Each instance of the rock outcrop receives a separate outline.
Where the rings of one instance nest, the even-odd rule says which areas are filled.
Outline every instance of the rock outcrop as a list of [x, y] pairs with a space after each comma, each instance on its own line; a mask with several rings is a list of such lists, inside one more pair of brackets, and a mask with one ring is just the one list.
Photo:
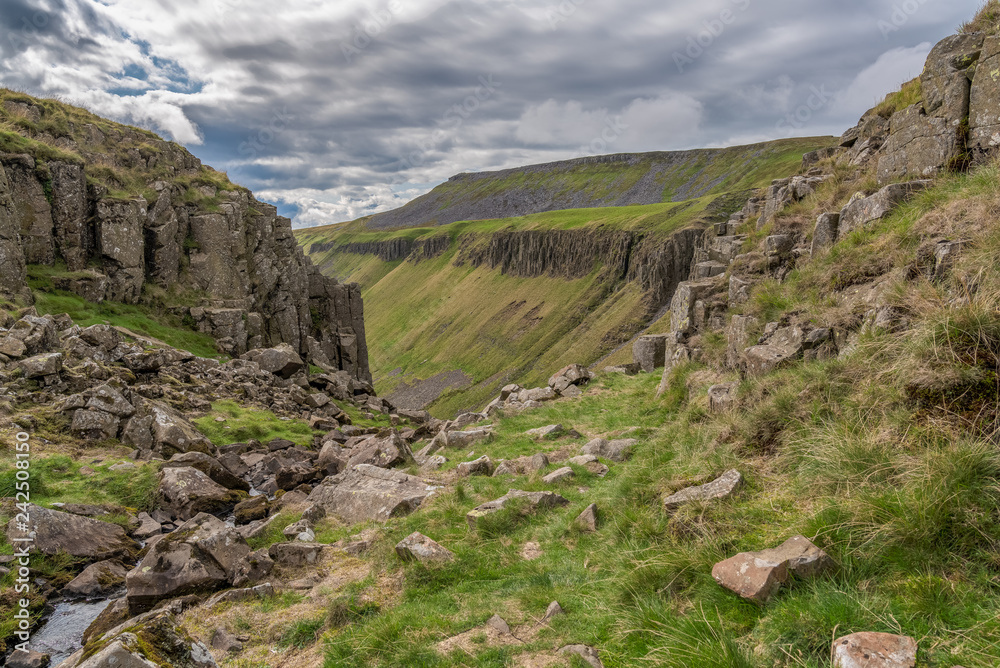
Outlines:
[[[32, 302], [26, 286], [26, 263], [53, 266], [62, 261], [70, 273], [56, 279], [60, 285], [92, 301], [110, 300], [135, 305], [149, 287], [208, 295], [198, 307], [175, 307], [173, 311], [216, 339], [221, 352], [236, 356], [251, 350], [286, 343], [308, 362], [370, 382], [361, 295], [357, 285], [343, 285], [321, 274], [296, 244], [289, 219], [278, 216], [275, 207], [256, 200], [247, 190], [235, 186], [182, 148], [129, 128], [114, 126], [113, 133], [92, 146], [87, 133], [75, 127], [59, 146], [78, 152], [56, 160], [49, 154], [0, 154], [0, 293]], [[148, 175], [144, 197], [123, 198], [87, 181], [89, 173], [108, 169], [107, 165]], [[36, 111], [41, 123], [53, 112], [48, 107], [22, 105]], [[120, 153], [107, 154], [105, 138], [115, 144]], [[0, 119], [12, 112], [0, 107]], [[29, 137], [33, 130], [20, 128]]]

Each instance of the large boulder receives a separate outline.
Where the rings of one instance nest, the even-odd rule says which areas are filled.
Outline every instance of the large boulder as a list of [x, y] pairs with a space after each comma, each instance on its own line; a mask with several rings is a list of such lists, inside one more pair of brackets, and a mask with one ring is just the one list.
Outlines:
[[127, 536], [123, 527], [82, 516], [41, 507], [33, 504], [28, 507], [29, 522], [24, 526], [14, 520], [8, 523], [6, 533], [8, 540], [14, 545], [16, 539], [32, 537], [34, 550], [49, 555], [54, 555], [63, 552], [72, 556], [94, 561], [129, 556], [138, 551], [139, 545]]
[[911, 198], [914, 194], [927, 187], [930, 181], [913, 181], [913, 182], [888, 185], [869, 197], [858, 195], [852, 198], [841, 212], [838, 228], [838, 233], [841, 237], [856, 229], [864, 227], [887, 216], [900, 204]]
[[15, 322], [6, 335], [21, 341], [25, 346], [27, 355], [32, 356], [52, 351], [58, 346], [58, 337], [54, 321], [51, 317], [41, 317], [28, 315]]
[[60, 668], [149, 668], [153, 666], [168, 668], [217, 668], [216, 664], [209, 649], [202, 643], [193, 639], [176, 621], [171, 612], [157, 611], [129, 620], [110, 630], [99, 638], [92, 636], [84, 647], [61, 664]]
[[965, 151], [964, 130], [948, 119], [926, 115], [921, 104], [915, 104], [893, 115], [890, 121], [891, 133], [878, 161], [878, 178], [881, 184], [908, 177], [931, 178], [954, 165], [963, 158]]
[[214, 481], [206, 473], [190, 466], [164, 468], [159, 475], [158, 499], [160, 507], [180, 519], [185, 521], [201, 513], [217, 514], [228, 513], [242, 498], [238, 492], [227, 489]]
[[984, 35], [979, 33], [958, 34], [947, 37], [936, 44], [931, 51], [926, 60], [924, 69], [920, 77], [923, 102], [923, 109], [927, 115], [948, 119], [956, 128], [970, 113], [970, 69], [978, 62], [983, 49]]
[[128, 570], [119, 560], [107, 560], [90, 565], [60, 591], [64, 597], [107, 598], [118, 588], [124, 586]]
[[347, 464], [347, 469], [360, 464], [368, 464], [382, 468], [391, 468], [413, 462], [413, 455], [408, 444], [400, 436], [397, 430], [389, 429], [355, 446], [351, 451]]
[[162, 600], [188, 594], [209, 592], [231, 583], [241, 562], [251, 553], [251, 549], [239, 533], [214, 516], [202, 512], [183, 524], [178, 530], [157, 541], [142, 560], [126, 577], [128, 608], [134, 613], [143, 612]]
[[146, 201], [142, 198], [126, 201], [107, 198], [97, 202], [95, 214], [97, 248], [100, 253], [102, 266], [108, 276], [107, 299], [130, 304], [138, 303], [145, 277], [144, 234], [143, 229], [146, 216]]
[[712, 576], [720, 585], [747, 599], [760, 603], [766, 602], [793, 575], [802, 578], [814, 577], [832, 568], [834, 564], [829, 556], [803, 536], [795, 536], [776, 548], [756, 552], [740, 553], [713, 566]]
[[969, 131], [969, 148], [975, 161], [986, 161], [1000, 153], [1000, 76], [995, 75], [1000, 69], [1000, 36], [990, 36], [985, 39], [981, 57], [976, 69], [970, 92]]
[[246, 492], [250, 492], [250, 485], [244, 480], [234, 475], [214, 457], [200, 452], [175, 453], [169, 461], [162, 465], [160, 469], [173, 468], [192, 467], [204, 473], [216, 483], [230, 490], [240, 490]]
[[25, 378], [34, 379], [42, 378], [59, 374], [62, 369], [63, 354], [59, 353], [44, 353], [21, 360], [18, 364]]
[[119, 430], [120, 420], [115, 415], [98, 410], [79, 409], [74, 412], [70, 428], [73, 435], [79, 438], [87, 440], [103, 440], [116, 438]]
[[431, 496], [437, 488], [422, 479], [400, 472], [363, 464], [351, 468], [337, 475], [328, 477], [310, 493], [308, 499], [310, 503], [320, 506], [330, 515], [336, 516], [347, 522], [352, 523], [374, 520], [384, 522], [391, 518], [408, 514], [418, 508], [424, 500]]
[[561, 394], [572, 386], [578, 386], [587, 384], [592, 378], [591, 372], [584, 366], [577, 364], [572, 364], [565, 367], [549, 378], [548, 383], [550, 387]]
[[652, 373], [655, 369], [664, 367], [667, 344], [667, 335], [649, 335], [639, 337], [633, 345], [633, 360], [645, 373]]
[[467, 513], [466, 517], [469, 528], [475, 531], [479, 518], [501, 511], [511, 503], [524, 503], [530, 510], [536, 510], [568, 505], [569, 501], [563, 497], [551, 491], [529, 492], [518, 490], [509, 490], [507, 494], [495, 500], [480, 505]]
[[167, 405], [160, 402], [150, 402], [149, 411], [152, 418], [151, 433], [154, 452], [165, 458], [170, 458], [174, 453], [195, 451], [210, 454], [213, 448], [211, 442], [202, 434], [182, 415], [176, 410]]
[[127, 354], [123, 359], [126, 366], [131, 370], [137, 373], [154, 373], [165, 367], [179, 363], [193, 360], [195, 356], [188, 352], [170, 348], [157, 348], [150, 350]]
[[912, 668], [916, 665], [917, 643], [913, 638], [885, 633], [861, 632], [842, 637], [834, 641], [832, 649], [833, 668]]
[[284, 378], [290, 378], [304, 368], [305, 364], [296, 351], [288, 343], [282, 343], [272, 348], [252, 350], [242, 355], [241, 359], [253, 361], [257, 363], [263, 371], [269, 372]]
[[695, 319], [696, 304], [718, 290], [722, 285], [720, 277], [694, 281], [684, 281], [679, 284], [671, 300], [671, 323], [673, 331], [679, 335], [686, 336], [695, 332]]

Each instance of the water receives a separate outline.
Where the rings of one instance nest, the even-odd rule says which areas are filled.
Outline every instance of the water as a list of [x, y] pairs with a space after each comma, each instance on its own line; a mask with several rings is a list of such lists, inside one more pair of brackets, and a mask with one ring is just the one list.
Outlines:
[[93, 602], [66, 602], [56, 605], [53, 613], [41, 629], [32, 634], [30, 648], [35, 651], [52, 655], [50, 666], [56, 666], [81, 648], [83, 633], [98, 616], [111, 602], [110, 599]]

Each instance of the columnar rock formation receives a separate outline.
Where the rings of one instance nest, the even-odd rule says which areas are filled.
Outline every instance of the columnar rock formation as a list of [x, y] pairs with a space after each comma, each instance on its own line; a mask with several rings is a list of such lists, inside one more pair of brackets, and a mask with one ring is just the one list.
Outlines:
[[[115, 138], [90, 124], [59, 140], [62, 148], [74, 151], [57, 160], [40, 149], [38, 156], [0, 154], [0, 293], [28, 301], [25, 264], [65, 265], [66, 273], [56, 278], [57, 286], [94, 301], [110, 300], [130, 304], [138, 304], [148, 286], [179, 293], [201, 305], [174, 308], [175, 313], [216, 339], [221, 351], [236, 357], [252, 349], [287, 343], [313, 363], [346, 371], [359, 380], [370, 381], [360, 291], [356, 285], [342, 285], [318, 272], [295, 242], [289, 219], [279, 216], [274, 206], [257, 201], [249, 191], [230, 185], [224, 175], [211, 170], [182, 148], [121, 126], [114, 126]], [[122, 198], [87, 178], [91, 172], [104, 174], [108, 164], [141, 180], [158, 175], [143, 188], [146, 197]], [[123, 154], [107, 147], [134, 145], [150, 153]], [[46, 117], [47, 107], [16, 103]], [[13, 114], [9, 101], [4, 110]]]

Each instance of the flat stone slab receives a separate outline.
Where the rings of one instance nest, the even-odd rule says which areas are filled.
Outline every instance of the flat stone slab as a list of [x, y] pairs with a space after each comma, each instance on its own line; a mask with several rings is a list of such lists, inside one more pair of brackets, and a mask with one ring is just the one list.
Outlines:
[[586, 444], [583, 448], [582, 453], [586, 455], [591, 455], [604, 458], [616, 462], [621, 462], [627, 460], [631, 455], [632, 449], [638, 444], [638, 440], [634, 439], [628, 439], [608, 440], [601, 438], [597, 438]]
[[525, 434], [537, 440], [541, 440], [549, 438], [556, 438], [564, 434], [566, 430], [560, 423], [556, 425], [550, 425], [526, 431]]
[[834, 668], [914, 668], [916, 662], [917, 642], [912, 638], [884, 633], [862, 632], [839, 638], [833, 643], [832, 654]]
[[128, 537], [122, 527], [82, 516], [33, 505], [28, 506], [28, 523], [23, 527], [13, 520], [8, 523], [6, 533], [8, 540], [16, 546], [18, 539], [33, 538], [33, 549], [44, 554], [55, 555], [61, 552], [89, 560], [105, 560], [137, 553], [140, 548], [139, 544]]
[[396, 545], [395, 550], [398, 557], [404, 561], [417, 561], [423, 563], [443, 563], [455, 560], [454, 554], [430, 538], [418, 532], [414, 532]]
[[813, 577], [833, 568], [833, 561], [826, 553], [802, 536], [795, 536], [776, 548], [738, 554], [715, 565], [712, 571], [713, 578], [722, 586], [745, 598], [761, 603], [766, 602], [793, 574], [801, 578]]
[[552, 484], [573, 477], [575, 474], [572, 468], [568, 467], [562, 467], [548, 474], [541, 479], [548, 484]]
[[703, 485], [686, 488], [664, 499], [664, 506], [667, 511], [673, 510], [687, 503], [698, 501], [707, 501], [728, 498], [743, 485], [743, 477], [739, 471], [733, 469], [726, 472], [714, 481]]
[[416, 509], [439, 488], [421, 479], [398, 471], [382, 469], [371, 465], [358, 465], [347, 471], [327, 478], [309, 494], [308, 501], [324, 508], [326, 512], [350, 523], [373, 520], [384, 522], [393, 517], [407, 515]]
[[519, 490], [509, 490], [507, 494], [500, 498], [480, 505], [467, 513], [467, 522], [470, 529], [475, 530], [478, 519], [482, 517], [502, 510], [508, 502], [517, 499], [525, 499], [532, 509], [540, 509], [568, 505], [569, 501], [563, 497], [550, 491], [534, 492], [527, 492]]

